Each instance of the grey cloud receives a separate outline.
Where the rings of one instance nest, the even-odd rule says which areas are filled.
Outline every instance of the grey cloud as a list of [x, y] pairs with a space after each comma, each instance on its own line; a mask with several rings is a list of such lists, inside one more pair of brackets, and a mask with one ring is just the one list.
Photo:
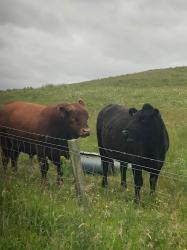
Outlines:
[[56, 5], [56, 10], [47, 5], [48, 7], [47, 9], [45, 1], [32, 1], [10, 0], [1, 0], [0, 9], [0, 24], [3, 25], [8, 25], [20, 27], [27, 29], [28, 28], [33, 28], [37, 30], [42, 30], [46, 32], [50, 32], [52, 33], [61, 31], [65, 34], [68, 33], [68, 32], [65, 25], [64, 25], [62, 16], [59, 17], [57, 13], [55, 12], [60, 13], [63, 8], [63, 5], [58, 8]]
[[186, 1], [180, 0], [160, 0], [156, 1], [144, 0], [130, 0], [126, 1], [118, 0], [99, 1], [73, 0], [56, 0], [52, 1], [46, 0], [35, 0], [31, 1], [21, 0], [1, 0], [0, 5], [0, 84], [2, 89], [8, 88], [23, 87], [27, 85], [31, 85], [35, 87], [47, 83], [66, 83], [98, 78], [106, 76], [121, 74], [152, 68], [156, 68], [183, 65], [187, 64], [187, 53], [185, 49], [187, 41], [187, 22], [186, 15], [187, 5]]

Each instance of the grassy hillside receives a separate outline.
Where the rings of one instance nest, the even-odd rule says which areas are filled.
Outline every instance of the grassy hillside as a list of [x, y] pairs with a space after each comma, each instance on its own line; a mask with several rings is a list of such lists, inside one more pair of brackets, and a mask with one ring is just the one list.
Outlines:
[[49, 186], [40, 186], [40, 174], [36, 160], [31, 164], [27, 156], [21, 155], [19, 162], [19, 168], [16, 176], [10, 171], [5, 178], [1, 172], [0, 191], [0, 249], [183, 249], [187, 249], [187, 222], [186, 218], [187, 212], [187, 67], [178, 67], [173, 69], [155, 70], [122, 76], [108, 78], [76, 84], [55, 86], [51, 85], [36, 89], [28, 88], [20, 90], [14, 90], [0, 91], [0, 106], [11, 100], [22, 100], [45, 104], [65, 102], [75, 102], [80, 98], [84, 99], [87, 104], [90, 116], [89, 124], [92, 131], [91, 137], [80, 140], [81, 149], [88, 151], [98, 151], [95, 130], [95, 125], [98, 112], [105, 104], [116, 103], [131, 107], [141, 108], [144, 103], [150, 103], [159, 109], [167, 126], [170, 138], [170, 147], [164, 167], [158, 182], [158, 191], [156, 197], [149, 197], [149, 185], [148, 174], [144, 172], [144, 187], [142, 191], [142, 203], [138, 206], [133, 203], [134, 193], [132, 175], [129, 170], [128, 175], [128, 190], [124, 191], [120, 186], [120, 175], [109, 177], [109, 186], [106, 190], [101, 188], [101, 177], [85, 176], [86, 192], [90, 203], [86, 210], [78, 205], [75, 194], [71, 168], [69, 161], [64, 161], [65, 175], [64, 185], [60, 190], [55, 183], [56, 171], [51, 165], [49, 173]]

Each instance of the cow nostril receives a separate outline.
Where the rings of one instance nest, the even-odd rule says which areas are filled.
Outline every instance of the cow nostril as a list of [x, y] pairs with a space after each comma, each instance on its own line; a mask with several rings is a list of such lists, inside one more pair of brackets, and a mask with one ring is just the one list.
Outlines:
[[85, 132], [90, 132], [90, 129], [84, 129]]
[[90, 135], [90, 129], [87, 129], [83, 128], [82, 130], [82, 134], [85, 135]]
[[126, 137], [128, 136], [128, 130], [122, 130], [122, 134]]
[[85, 133], [89, 135], [90, 135], [90, 130], [86, 130], [86, 132]]
[[122, 133], [127, 143], [128, 142], [134, 142], [134, 139], [129, 137], [129, 133], [128, 130], [123, 130]]

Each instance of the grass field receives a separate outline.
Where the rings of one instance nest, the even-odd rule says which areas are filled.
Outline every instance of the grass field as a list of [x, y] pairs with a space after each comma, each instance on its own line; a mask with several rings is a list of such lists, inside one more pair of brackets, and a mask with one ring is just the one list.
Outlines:
[[128, 190], [124, 191], [120, 186], [120, 175], [109, 177], [109, 186], [106, 190], [101, 188], [101, 177], [85, 176], [85, 186], [89, 204], [86, 209], [79, 205], [76, 198], [70, 162], [64, 161], [65, 176], [63, 188], [56, 187], [56, 171], [51, 164], [49, 174], [49, 186], [40, 185], [40, 173], [36, 159], [31, 163], [27, 155], [21, 155], [18, 165], [18, 171], [16, 175], [9, 169], [7, 176], [3, 176], [1, 167], [0, 177], [0, 249], [88, 249], [161, 249], [166, 250], [187, 249], [187, 67], [178, 67], [170, 69], [156, 70], [122, 76], [114, 77], [77, 84], [55, 86], [51, 85], [36, 89], [28, 88], [17, 90], [0, 91], [0, 108], [5, 103], [12, 100], [21, 100], [45, 104], [50, 104], [64, 102], [74, 102], [81, 98], [86, 102], [90, 117], [89, 123], [92, 133], [90, 137], [80, 140], [80, 146], [82, 150], [94, 152], [98, 152], [95, 129], [95, 125], [98, 112], [105, 104], [116, 103], [131, 107], [141, 108], [144, 103], [150, 103], [159, 109], [167, 127], [170, 139], [170, 148], [158, 182], [157, 193], [155, 197], [149, 197], [148, 173], [144, 172], [144, 186], [141, 193], [141, 204], [137, 205], [133, 203], [134, 192], [132, 174], [129, 170], [127, 178]]

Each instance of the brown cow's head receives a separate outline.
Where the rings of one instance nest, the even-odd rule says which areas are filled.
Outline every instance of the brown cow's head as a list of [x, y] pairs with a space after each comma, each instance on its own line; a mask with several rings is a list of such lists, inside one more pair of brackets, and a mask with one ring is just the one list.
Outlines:
[[67, 139], [75, 139], [79, 137], [86, 137], [90, 135], [90, 130], [88, 126], [88, 117], [89, 119], [88, 113], [86, 109], [84, 101], [80, 100], [79, 99], [78, 103], [66, 104], [61, 104], [57, 106], [57, 109], [62, 120], [63, 120], [63, 124], [65, 125], [65, 129], [64, 127], [66, 133]]

